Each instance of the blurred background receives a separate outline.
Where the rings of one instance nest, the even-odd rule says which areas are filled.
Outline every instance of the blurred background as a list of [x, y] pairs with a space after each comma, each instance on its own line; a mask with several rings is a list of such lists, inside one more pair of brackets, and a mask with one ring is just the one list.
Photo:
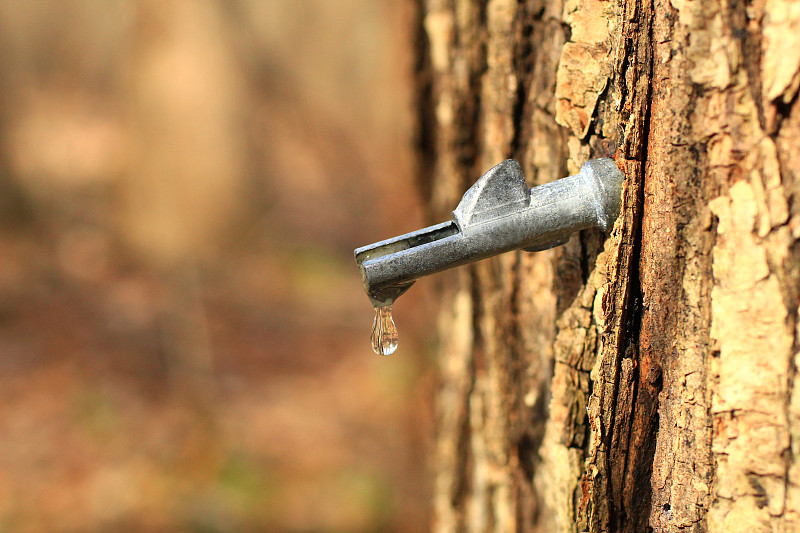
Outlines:
[[432, 432], [434, 300], [422, 282], [394, 307], [401, 345], [391, 358], [373, 355], [369, 342], [373, 311], [361, 288], [352, 249], [423, 226], [413, 173], [412, 40], [413, 6], [408, 1], [335, 0], [0, 0], [0, 527], [0, 532], [195, 531], [357, 532], [427, 530], [430, 485], [427, 458]]

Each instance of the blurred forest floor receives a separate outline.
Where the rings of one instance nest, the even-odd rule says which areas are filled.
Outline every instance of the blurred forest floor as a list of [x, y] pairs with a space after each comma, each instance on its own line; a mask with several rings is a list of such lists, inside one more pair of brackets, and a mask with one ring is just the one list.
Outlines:
[[0, 436], [0, 532], [199, 531], [419, 531], [427, 529], [429, 490], [426, 459], [431, 433], [433, 301], [420, 286], [395, 306], [401, 345], [393, 357], [375, 357], [368, 346], [373, 311], [361, 288], [351, 251], [356, 247], [422, 226], [413, 178], [409, 26], [413, 15], [406, 2], [341, 1], [77, 0], [69, 2], [0, 0]]

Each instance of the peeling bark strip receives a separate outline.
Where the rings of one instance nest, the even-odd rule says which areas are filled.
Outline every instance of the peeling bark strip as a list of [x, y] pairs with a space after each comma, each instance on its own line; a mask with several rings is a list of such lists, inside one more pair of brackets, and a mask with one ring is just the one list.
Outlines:
[[795, 384], [800, 357], [797, 316], [800, 291], [800, 3], [790, 0], [717, 1], [713, 0], [419, 0], [419, 136], [432, 216], [446, 216], [475, 177], [506, 156], [519, 159], [531, 186], [573, 173], [589, 158], [613, 155], [627, 176], [622, 214], [610, 236], [587, 231], [559, 249], [535, 254], [507, 254], [443, 276], [435, 508], [435, 531], [720, 531], [800, 531], [800, 390]]

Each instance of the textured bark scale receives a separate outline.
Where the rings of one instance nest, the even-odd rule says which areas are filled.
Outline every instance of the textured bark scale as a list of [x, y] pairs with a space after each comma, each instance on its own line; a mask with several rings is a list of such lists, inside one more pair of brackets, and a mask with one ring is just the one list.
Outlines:
[[793, 386], [799, 361], [797, 318], [800, 295], [800, 103], [800, 5], [790, 0], [715, 1], [709, 0], [419, 0], [418, 101], [422, 185], [435, 221], [449, 213], [471, 181], [508, 156], [519, 160], [531, 187], [575, 172], [592, 157], [613, 156], [627, 177], [621, 215], [609, 235], [587, 230], [559, 249], [532, 254], [517, 251], [441, 276], [442, 303], [434, 530], [439, 531], [800, 531], [800, 395]]

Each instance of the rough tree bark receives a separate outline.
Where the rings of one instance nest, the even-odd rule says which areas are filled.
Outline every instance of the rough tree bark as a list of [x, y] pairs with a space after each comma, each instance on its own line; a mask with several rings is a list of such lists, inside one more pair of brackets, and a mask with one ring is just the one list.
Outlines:
[[800, 4], [789, 0], [419, 0], [417, 84], [422, 187], [429, 200], [432, 221], [445, 218], [465, 190], [482, 172], [508, 156], [520, 160], [530, 186], [574, 173], [590, 157], [613, 156], [627, 176], [621, 215], [609, 236], [587, 230], [559, 249], [535, 254], [513, 253], [465, 267], [443, 277], [434, 526], [435, 531], [800, 531], [800, 392], [795, 387], [798, 363], [798, 301], [800, 297], [800, 118]]

